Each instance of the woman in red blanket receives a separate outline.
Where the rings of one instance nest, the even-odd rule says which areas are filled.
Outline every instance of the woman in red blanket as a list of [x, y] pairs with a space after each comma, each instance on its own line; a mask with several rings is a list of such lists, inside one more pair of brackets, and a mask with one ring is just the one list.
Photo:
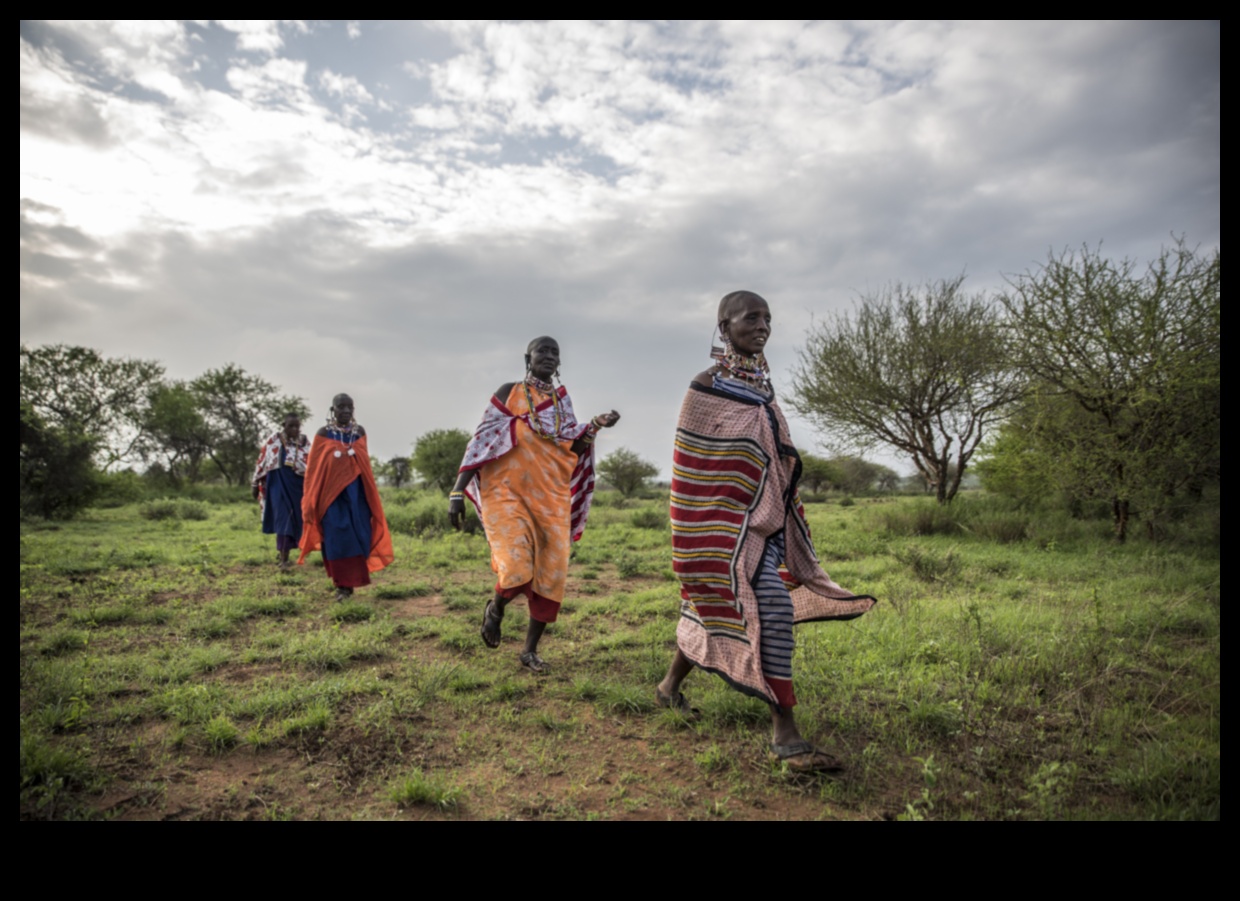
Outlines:
[[310, 552], [321, 549], [327, 573], [337, 588], [336, 601], [344, 601], [352, 595], [354, 588], [370, 584], [369, 574], [385, 567], [393, 561], [392, 544], [369, 458], [365, 429], [354, 419], [354, 401], [346, 393], [334, 397], [327, 425], [317, 431], [307, 464], [302, 509], [304, 523], [298, 563], [302, 563]]
[[671, 495], [673, 566], [681, 584], [681, 617], [677, 632], [678, 649], [663, 681], [655, 688], [658, 705], [696, 716], [679, 687], [694, 666], [719, 674], [733, 687], [770, 703], [773, 725], [772, 756], [796, 771], [827, 771], [841, 768], [837, 760], [802, 737], [795, 721], [792, 676], [793, 624], [810, 621], [854, 618], [877, 603], [871, 596], [851, 594], [831, 580], [818, 563], [796, 489], [802, 466], [773, 392], [763, 351], [771, 333], [771, 312], [765, 300], [752, 292], [738, 291], [723, 297], [716, 320], [725, 348], [715, 351], [716, 365], [693, 379], [682, 406], [675, 441]]

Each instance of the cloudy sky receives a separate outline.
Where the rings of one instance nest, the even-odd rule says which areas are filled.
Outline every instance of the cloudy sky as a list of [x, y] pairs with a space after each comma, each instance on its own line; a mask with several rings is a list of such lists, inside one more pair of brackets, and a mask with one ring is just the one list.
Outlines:
[[[407, 453], [416, 436], [435, 427], [473, 428], [495, 386], [520, 377], [525, 342], [544, 333], [561, 339], [564, 380], [584, 416], [616, 407], [624, 419], [599, 448], [630, 447], [667, 470], [674, 419], [688, 378], [705, 367], [717, 300], [727, 291], [748, 287], [770, 300], [776, 322], [768, 353], [781, 386], [810, 322], [893, 280], [917, 282], [968, 273], [967, 287], [989, 291], [1057, 249], [1101, 242], [1110, 255], [1149, 259], [1176, 234], [1203, 248], [1220, 245], [1220, 26], [1216, 23], [440, 23], [219, 22], [22, 22], [20, 32], [20, 341], [87, 345], [110, 355], [160, 359], [174, 378], [233, 362], [306, 398], [318, 416], [337, 390], [351, 392], [378, 457]], [[819, 436], [794, 418], [794, 439], [812, 451]]]

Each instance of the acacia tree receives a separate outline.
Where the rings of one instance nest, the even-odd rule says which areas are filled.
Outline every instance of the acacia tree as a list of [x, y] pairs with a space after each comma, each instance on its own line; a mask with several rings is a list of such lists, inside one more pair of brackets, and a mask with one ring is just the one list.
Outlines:
[[410, 462], [414, 470], [420, 475], [427, 486], [436, 488], [445, 493], [451, 489], [457, 478], [462, 459], [471, 437], [470, 433], [460, 429], [437, 429], [424, 434], [416, 440]]
[[620, 447], [596, 464], [599, 474], [614, 487], [626, 498], [630, 497], [650, 479], [657, 475], [659, 471], [656, 465], [643, 459], [633, 451]]
[[[1087, 246], [1076, 252], [1051, 253], [1046, 264], [1009, 279], [1010, 289], [1001, 298], [1011, 320], [1019, 362], [1035, 382], [1004, 449], [1009, 453], [1033, 451], [1045, 461], [1043, 468], [1075, 497], [1101, 497], [1110, 501], [1116, 538], [1124, 541], [1135, 503], [1152, 535], [1170, 500], [1182, 491], [1199, 491], [1203, 482], [1218, 477], [1221, 455], [1221, 297], [1220, 250], [1200, 255], [1180, 240], [1140, 271], [1134, 260], [1109, 260]], [[1011, 446], [1022, 435], [1023, 447]]]
[[791, 405], [819, 429], [824, 445], [840, 451], [861, 450], [886, 445], [908, 455], [942, 503], [950, 502], [979, 443], [1021, 394], [1021, 379], [1011, 365], [1008, 339], [995, 308], [982, 296], [963, 293], [961, 277], [913, 287], [898, 283], [862, 298], [852, 314], [839, 314], [811, 328], [794, 370]]
[[197, 400], [197, 407], [211, 434], [211, 441], [207, 455], [229, 484], [242, 484], [248, 481], [252, 473], [257, 449], [264, 437], [277, 428], [287, 413], [295, 413], [303, 419], [308, 415], [308, 407], [300, 397], [281, 395], [276, 386], [230, 362], [220, 369], [211, 369], [188, 384]]
[[105, 468], [135, 456], [144, 437], [143, 425], [146, 416], [150, 386], [162, 378], [165, 368], [155, 361], [105, 357], [91, 348], [58, 344], [32, 348], [21, 346], [19, 370], [20, 398], [47, 428], [87, 438], [93, 443], [100, 462]]
[[202, 465], [209, 457], [214, 435], [202, 413], [198, 395], [184, 382], [158, 383], [150, 393], [144, 428], [143, 456], [148, 463], [158, 464], [174, 486], [184, 481], [196, 483], [202, 478]]
[[382, 473], [392, 486], [398, 489], [411, 478], [411, 465], [409, 457], [395, 456], [381, 464]]

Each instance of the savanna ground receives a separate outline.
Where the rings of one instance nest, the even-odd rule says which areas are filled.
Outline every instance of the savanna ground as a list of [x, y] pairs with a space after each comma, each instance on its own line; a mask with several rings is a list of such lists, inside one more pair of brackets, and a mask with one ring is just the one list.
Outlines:
[[517, 664], [526, 610], [511, 605], [500, 650], [487, 650], [478, 637], [483, 604], [493, 584], [484, 537], [441, 533], [444, 500], [407, 491], [386, 491], [398, 560], [348, 604], [337, 604], [319, 564], [278, 573], [271, 536], [260, 536], [255, 505], [185, 500], [94, 510], [69, 525], [23, 523], [20, 543], [20, 817], [152, 819], [883, 819], [1220, 818], [1220, 566], [1217, 517], [1161, 544], [1111, 542], [1106, 522], [1027, 514], [985, 498], [964, 498], [947, 514], [913, 498], [808, 505], [809, 519], [826, 569], [845, 587], [879, 596], [880, 605], [859, 621], [799, 626], [795, 667], [801, 729], [848, 764], [841, 777], [797, 776], [768, 760], [769, 713], [705, 673], [691, 675], [684, 688], [704, 717], [696, 724], [654, 706], [654, 688], [673, 652], [679, 593], [671, 572], [665, 501], [620, 503], [604, 493], [570, 567], [568, 602], [543, 641], [554, 674], [535, 678]]

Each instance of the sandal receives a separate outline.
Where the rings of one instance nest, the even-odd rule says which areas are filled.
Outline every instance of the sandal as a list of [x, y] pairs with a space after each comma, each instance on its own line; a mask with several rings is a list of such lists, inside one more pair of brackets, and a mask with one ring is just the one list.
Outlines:
[[521, 665], [536, 675], [545, 675], [551, 672], [551, 666], [538, 656], [536, 652], [526, 651], [520, 654], [519, 659]]
[[656, 702], [658, 707], [675, 711], [687, 719], [694, 721], [699, 721], [702, 717], [700, 709], [691, 706], [682, 692], [678, 691], [673, 695], [664, 694], [656, 685]]
[[484, 611], [483, 621], [480, 635], [485, 645], [489, 648], [499, 648], [502, 636], [500, 628], [503, 617], [503, 608], [498, 608], [493, 599], [488, 601]]
[[808, 741], [802, 740], [784, 745], [772, 743], [770, 756], [773, 761], [782, 762], [794, 773], [837, 772], [844, 770], [843, 764], [832, 755], [818, 748]]
[[335, 596], [335, 601], [338, 603], [342, 603], [350, 599], [353, 594], [353, 589], [341, 587], [337, 589]]

